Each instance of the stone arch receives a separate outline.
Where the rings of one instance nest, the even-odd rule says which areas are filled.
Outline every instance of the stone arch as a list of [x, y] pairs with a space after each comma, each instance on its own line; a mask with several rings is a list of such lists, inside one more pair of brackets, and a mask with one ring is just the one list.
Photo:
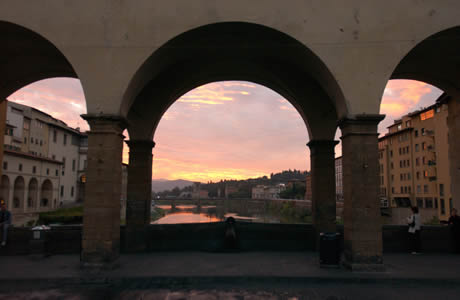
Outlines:
[[449, 94], [458, 94], [460, 91], [460, 70], [458, 67], [460, 64], [460, 58], [458, 54], [460, 51], [460, 26], [456, 26], [436, 33], [426, 38], [413, 47], [398, 63], [392, 74], [390, 79], [409, 79], [422, 81], [437, 87]]
[[40, 199], [40, 207], [50, 207], [52, 203], [53, 199], [53, 186], [52, 182], [48, 179], [46, 179], [42, 184], [41, 188]]
[[9, 63], [0, 63], [0, 99], [4, 99], [19, 89], [31, 83], [44, 79], [56, 77], [68, 77], [77, 78], [77, 75], [70, 63], [61, 51], [52, 43], [44, 37], [37, 33], [31, 30], [19, 25], [4, 21], [0, 21], [0, 44], [4, 45], [0, 48], [0, 56], [7, 59]]
[[30, 209], [36, 207], [38, 198], [38, 182], [36, 178], [31, 178], [28, 185], [28, 189], [27, 208]]
[[23, 208], [24, 206], [25, 183], [23, 176], [18, 176], [15, 180], [14, 184], [13, 195], [13, 201], [12, 206], [13, 210], [19, 210]]
[[448, 149], [448, 160], [450, 180], [450, 187], [451, 197], [446, 203], [447, 210], [460, 206], [460, 185], [456, 184], [460, 181], [460, 85], [460, 26], [455, 26], [435, 33], [426, 38], [412, 48], [401, 60], [396, 67], [391, 75], [391, 79], [409, 79], [421, 81], [437, 87], [446, 93], [440, 99], [442, 103], [446, 103], [448, 107], [447, 125], [448, 129], [447, 139]]
[[134, 76], [124, 96], [121, 113], [127, 112], [129, 126], [128, 129], [131, 139], [146, 139], [153, 138], [154, 132], [164, 112], [183, 94], [201, 85], [212, 82], [227, 80], [243, 80], [263, 85], [277, 92], [291, 102], [301, 115], [309, 131], [310, 138], [332, 139], [335, 132], [338, 115], [347, 115], [347, 106], [339, 85], [327, 67], [313, 52], [300, 42], [285, 34], [271, 28], [257, 24], [238, 22], [226, 22], [206, 25], [187, 31], [169, 41], [151, 55]]
[[3, 175], [1, 176], [0, 189], [0, 199], [1, 201], [2, 199], [8, 208], [9, 203], [10, 187], [10, 181], [8, 176], [7, 175]]

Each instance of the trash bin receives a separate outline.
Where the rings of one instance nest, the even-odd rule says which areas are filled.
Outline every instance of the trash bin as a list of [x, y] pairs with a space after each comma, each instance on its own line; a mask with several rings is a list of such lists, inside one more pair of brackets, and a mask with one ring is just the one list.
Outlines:
[[340, 262], [340, 250], [339, 239], [340, 233], [330, 232], [328, 233], [320, 233], [320, 250], [320, 266], [338, 266]]
[[32, 229], [32, 238], [29, 242], [29, 254], [33, 256], [37, 256], [44, 255], [45, 253], [46, 239], [45, 234], [46, 236], [46, 230], [47, 230], [51, 229], [49, 227], [42, 225], [44, 226], [37, 226], [33, 228]]

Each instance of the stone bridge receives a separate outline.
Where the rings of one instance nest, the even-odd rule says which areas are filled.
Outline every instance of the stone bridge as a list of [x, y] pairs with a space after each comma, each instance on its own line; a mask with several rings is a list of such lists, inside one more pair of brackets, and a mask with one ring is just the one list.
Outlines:
[[165, 111], [182, 94], [202, 84], [220, 80], [245, 80], [261, 84], [276, 91], [292, 103], [304, 120], [310, 136], [313, 212], [316, 232], [335, 230], [334, 134], [339, 126], [342, 132], [344, 191], [344, 245], [346, 262], [351, 268], [382, 264], [382, 227], [379, 220], [377, 126], [383, 117], [379, 112], [383, 91], [389, 79], [415, 79], [437, 86], [450, 96], [448, 119], [453, 200], [455, 207], [460, 205], [460, 117], [459, 91], [460, 59], [460, 2], [456, 0], [429, 1], [411, 0], [357, 0], [349, 1], [315, 0], [269, 1], [149, 0], [125, 1], [104, 0], [98, 1], [2, 0], [0, 7], [0, 99], [4, 99], [17, 90], [34, 81], [54, 77], [72, 77], [80, 79], [86, 99], [87, 113], [84, 117], [90, 125], [88, 153], [87, 185], [81, 259], [84, 265], [95, 266], [110, 264], [118, 259], [120, 247], [120, 191], [123, 130], [128, 128], [130, 152], [126, 235], [146, 227], [149, 221], [151, 185], [153, 141], [156, 127]]

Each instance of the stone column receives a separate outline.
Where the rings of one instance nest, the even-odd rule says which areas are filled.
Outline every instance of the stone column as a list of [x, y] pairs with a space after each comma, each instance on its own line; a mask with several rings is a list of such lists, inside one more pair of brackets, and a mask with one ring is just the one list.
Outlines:
[[[306, 144], [310, 147], [311, 170], [312, 207], [313, 223], [318, 237], [321, 232], [336, 232], [336, 198], [335, 175], [335, 154], [334, 149], [338, 142], [333, 140], [313, 140]], [[317, 244], [317, 249], [319, 248]]]
[[83, 267], [109, 268], [114, 267], [119, 256], [120, 240], [120, 207], [122, 172], [123, 131], [125, 127], [125, 123], [123, 119], [117, 116], [83, 115], [84, 119], [88, 121], [90, 128], [88, 135], [88, 157], [86, 191], [86, 197], [84, 201], [83, 229], [81, 263]]
[[129, 157], [128, 176], [127, 197], [126, 216], [125, 249], [128, 251], [144, 251], [146, 246], [145, 233], [146, 226], [150, 225], [151, 211], [151, 202], [152, 164], [152, 149], [155, 145], [154, 141], [146, 140], [131, 140], [126, 142], [130, 148]]
[[380, 271], [384, 270], [382, 252], [382, 226], [378, 194], [379, 184], [378, 161], [378, 138], [377, 125], [385, 117], [381, 115], [359, 115], [352, 119], [342, 120], [339, 124], [342, 131], [342, 152], [344, 200], [344, 265], [355, 271]]
[[460, 209], [460, 141], [460, 101], [457, 97], [457, 99], [450, 99], [448, 103], [448, 116], [447, 120], [448, 126], [448, 151], [450, 166], [451, 188], [452, 203], [454, 208], [458, 210]]

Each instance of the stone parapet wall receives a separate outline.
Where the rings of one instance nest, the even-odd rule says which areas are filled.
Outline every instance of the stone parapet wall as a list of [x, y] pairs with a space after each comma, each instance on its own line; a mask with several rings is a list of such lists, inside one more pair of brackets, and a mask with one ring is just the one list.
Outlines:
[[[222, 222], [215, 223], [177, 224], [165, 224], [148, 226], [145, 231], [136, 233], [147, 240], [146, 252], [160, 251], [228, 251], [223, 248], [226, 228], [226, 224]], [[245, 251], [313, 251], [315, 247], [315, 234], [314, 227], [309, 224], [269, 224], [240, 222], [236, 224], [235, 230], [238, 238], [238, 250]], [[32, 230], [26, 227], [16, 228], [10, 228], [7, 246], [0, 248], [0, 255], [21, 255], [36, 254], [37, 245], [41, 245], [44, 255], [81, 253], [81, 226], [59, 226], [42, 232], [41, 239], [35, 239]], [[443, 253], [451, 252], [450, 229], [446, 226], [423, 226], [421, 234], [422, 244], [422, 252]], [[383, 230], [383, 251], [387, 253], [394, 252], [408, 252], [410, 243], [408, 237], [407, 226], [393, 225], [384, 225]], [[125, 238], [125, 227], [121, 227], [121, 246]], [[338, 225], [338, 231], [343, 240], [343, 227]], [[122, 245], [121, 252], [126, 254], [127, 250]], [[339, 244], [343, 245], [342, 239]]]

